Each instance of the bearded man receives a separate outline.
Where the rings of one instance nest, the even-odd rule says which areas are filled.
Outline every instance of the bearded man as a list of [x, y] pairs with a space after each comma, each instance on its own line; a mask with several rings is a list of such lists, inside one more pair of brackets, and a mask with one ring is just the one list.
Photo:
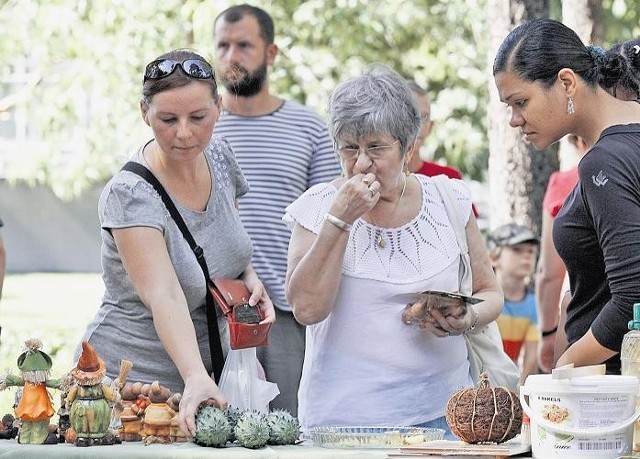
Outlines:
[[277, 320], [271, 329], [269, 346], [258, 349], [258, 356], [264, 368], [267, 380], [277, 383], [280, 393], [271, 403], [270, 409], [285, 409], [297, 416], [297, 393], [304, 359], [305, 329], [294, 318], [284, 292], [290, 231], [282, 220], [285, 208], [311, 186], [330, 181], [341, 173], [325, 124], [315, 112], [301, 105], [269, 94], [268, 70], [274, 63], [278, 50], [274, 40], [275, 34], [273, 20], [267, 12], [254, 6], [243, 4], [230, 7], [219, 14], [214, 23], [214, 38], [218, 79], [226, 89], [222, 96], [223, 111], [213, 133], [226, 137], [230, 141], [238, 162], [250, 185], [250, 191], [239, 200], [240, 217], [253, 242], [253, 264], [276, 308]]

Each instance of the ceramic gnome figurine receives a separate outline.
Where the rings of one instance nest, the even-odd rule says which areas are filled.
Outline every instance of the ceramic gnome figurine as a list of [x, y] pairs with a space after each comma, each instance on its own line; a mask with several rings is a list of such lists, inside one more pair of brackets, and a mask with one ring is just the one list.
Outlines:
[[106, 372], [105, 362], [100, 359], [89, 342], [82, 341], [82, 352], [75, 368], [71, 370], [71, 375], [76, 384], [70, 390], [65, 402], [69, 408], [71, 426], [69, 434], [75, 438], [74, 442], [76, 446], [84, 446], [114, 444], [117, 440], [109, 428], [113, 403], [116, 399], [117, 393], [107, 384], [102, 382]]
[[16, 415], [20, 421], [21, 425], [18, 436], [18, 442], [24, 444], [53, 444], [58, 442], [55, 434], [49, 432], [49, 421], [54, 413], [51, 397], [47, 388], [59, 388], [61, 381], [57, 379], [49, 379], [52, 363], [51, 358], [45, 353], [41, 351], [42, 343], [39, 339], [30, 339], [25, 342], [24, 352], [18, 357], [17, 364], [22, 376], [9, 374], [0, 379], [0, 389], [4, 389], [10, 386], [23, 386], [21, 396], [15, 409]]

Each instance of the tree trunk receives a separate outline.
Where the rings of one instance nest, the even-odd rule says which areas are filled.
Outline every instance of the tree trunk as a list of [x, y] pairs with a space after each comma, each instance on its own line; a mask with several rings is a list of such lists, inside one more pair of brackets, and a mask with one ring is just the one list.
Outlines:
[[[585, 44], [597, 44], [602, 43], [605, 33], [604, 21], [603, 19], [604, 13], [601, 0], [562, 0], [562, 19], [563, 23], [575, 31]], [[573, 167], [580, 160], [580, 155], [576, 148], [564, 138], [561, 142], [559, 152], [560, 164], [560, 168], [564, 170]]]
[[[542, 210], [542, 202], [549, 175], [558, 168], [557, 144], [544, 151], [537, 151], [531, 145], [524, 142], [520, 130], [509, 126], [510, 112], [500, 100], [492, 75], [489, 80], [489, 169], [489, 185], [491, 192], [491, 227], [511, 222], [515, 222], [529, 226], [535, 233], [540, 234]], [[488, 0], [488, 22], [490, 25], [490, 54], [489, 71], [491, 72], [494, 57], [502, 41], [514, 27], [529, 19], [549, 16], [548, 0]]]
[[563, 23], [575, 31], [586, 45], [593, 43], [597, 44], [602, 42], [605, 33], [603, 17], [604, 14], [602, 4], [602, 0], [562, 0], [562, 19]]

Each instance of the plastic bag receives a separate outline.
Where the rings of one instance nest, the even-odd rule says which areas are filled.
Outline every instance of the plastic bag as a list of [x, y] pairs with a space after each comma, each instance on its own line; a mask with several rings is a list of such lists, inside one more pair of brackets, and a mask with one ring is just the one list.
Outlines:
[[229, 405], [243, 410], [255, 410], [267, 414], [269, 410], [269, 403], [280, 393], [276, 383], [272, 383], [265, 380], [264, 373], [256, 355], [256, 347], [244, 349], [229, 350], [221, 376], [219, 387], [227, 399]]

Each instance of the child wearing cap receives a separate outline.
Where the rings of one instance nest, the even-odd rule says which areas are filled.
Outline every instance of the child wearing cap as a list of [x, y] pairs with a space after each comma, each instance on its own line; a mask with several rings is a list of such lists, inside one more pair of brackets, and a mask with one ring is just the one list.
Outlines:
[[505, 303], [503, 311], [497, 321], [502, 337], [505, 352], [519, 365], [521, 372], [520, 383], [523, 385], [528, 375], [537, 373], [538, 366], [537, 355], [537, 347], [539, 339], [539, 333], [535, 295], [528, 287], [529, 280], [535, 269], [539, 240], [528, 228], [514, 223], [510, 223], [497, 228], [488, 235], [487, 242], [489, 256], [497, 278], [504, 293]]

